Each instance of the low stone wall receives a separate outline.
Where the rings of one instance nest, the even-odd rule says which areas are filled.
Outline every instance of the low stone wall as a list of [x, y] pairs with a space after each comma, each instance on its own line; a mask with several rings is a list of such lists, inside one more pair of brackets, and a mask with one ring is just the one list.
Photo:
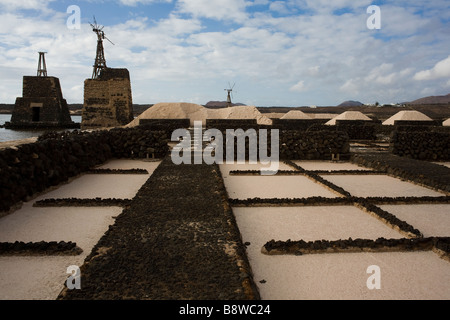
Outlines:
[[78, 131], [59, 133], [54, 133], [41, 136], [36, 143], [22, 145], [0, 151], [0, 212], [7, 212], [14, 206], [32, 197], [50, 187], [55, 186], [66, 181], [70, 178], [87, 171], [94, 167], [103, 163], [112, 158], [145, 158], [149, 156], [162, 157], [168, 153], [167, 135], [163, 132], [140, 129], [113, 129], [88, 133], [82, 133]]
[[431, 132], [419, 131], [413, 132], [401, 131], [397, 131], [392, 135], [390, 150], [393, 154], [408, 157], [415, 159], [424, 160], [445, 161], [450, 160], [450, 133], [442, 132]]
[[[348, 136], [345, 132], [335, 131], [317, 131], [309, 132], [298, 130], [283, 130], [275, 129], [265, 126], [258, 126], [257, 128], [239, 129], [232, 131], [233, 135], [231, 136], [234, 140], [234, 158], [237, 159], [237, 154], [241, 155], [242, 150], [238, 150], [239, 145], [244, 141], [245, 145], [245, 160], [250, 159], [249, 152], [250, 146], [255, 146], [259, 156], [262, 151], [267, 151], [268, 156], [273, 158], [271, 143], [273, 130], [278, 130], [279, 140], [279, 158], [282, 160], [331, 160], [333, 154], [339, 154], [342, 159], [349, 155], [349, 141]], [[224, 160], [226, 155], [226, 141], [230, 138], [230, 133], [225, 129], [221, 131], [223, 139]], [[260, 147], [260, 134], [261, 130], [267, 130], [267, 137], [266, 144]]]
[[338, 131], [318, 131], [308, 132], [289, 130], [291, 131], [280, 131], [280, 159], [297, 160], [331, 160], [332, 154], [339, 154], [343, 156], [349, 154], [349, 138], [346, 132]]
[[387, 174], [407, 180], [411, 181], [420, 185], [424, 185], [436, 190], [446, 192], [450, 192], [450, 169], [444, 166], [436, 164], [435, 163], [402, 157], [388, 153], [363, 153], [359, 154], [353, 154], [351, 160], [353, 163], [380, 171], [385, 171]]
[[190, 127], [190, 119], [186, 118], [187, 119], [140, 119], [139, 123], [139, 127], [152, 130], [162, 131], [166, 131], [166, 132], [171, 134], [173, 131], [177, 129], [182, 128], [186, 129]]
[[272, 126], [275, 128], [283, 130], [307, 130], [311, 128], [315, 128], [320, 127], [326, 122], [329, 121], [326, 119], [272, 119]]

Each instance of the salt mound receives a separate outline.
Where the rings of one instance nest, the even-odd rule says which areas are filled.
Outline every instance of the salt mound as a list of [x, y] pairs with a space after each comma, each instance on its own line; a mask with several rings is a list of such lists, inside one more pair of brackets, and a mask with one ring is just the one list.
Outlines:
[[397, 113], [385, 121], [384, 120], [383, 125], [394, 125], [394, 122], [398, 120], [401, 121], [432, 121], [432, 119], [420, 112], [413, 110], [404, 110], [406, 111], [401, 111]]
[[267, 125], [272, 125], [272, 120], [267, 117], [260, 112], [255, 106], [236, 106], [232, 107], [219, 109], [208, 109], [208, 119], [256, 119], [258, 124]]
[[336, 125], [336, 121], [339, 120], [360, 120], [369, 121], [373, 120], [362, 113], [358, 111], [347, 111], [343, 113], [342, 113], [325, 123], [327, 125]]
[[271, 112], [273, 113], [264, 113], [262, 114], [270, 119], [279, 119], [283, 117], [286, 113], [275, 113]]
[[328, 120], [332, 119], [336, 116], [335, 114], [325, 113], [315, 113], [313, 114], [309, 114], [312, 119], [328, 119]]
[[281, 119], [307, 119], [311, 120], [312, 118], [308, 115], [301, 111], [297, 110], [292, 110], [285, 114]]
[[450, 118], [448, 119], [445, 121], [444, 121], [442, 125], [445, 126], [450, 126]]
[[263, 116], [255, 106], [237, 106], [228, 108], [214, 109], [209, 109], [197, 104], [187, 103], [179, 102], [181, 103], [159, 103], [154, 105], [145, 111], [126, 126], [127, 127], [131, 127], [138, 126], [141, 119], [190, 119], [190, 124], [193, 125], [195, 121], [201, 121], [204, 126], [207, 119], [256, 119], [258, 124], [272, 124], [271, 120], [265, 116]]

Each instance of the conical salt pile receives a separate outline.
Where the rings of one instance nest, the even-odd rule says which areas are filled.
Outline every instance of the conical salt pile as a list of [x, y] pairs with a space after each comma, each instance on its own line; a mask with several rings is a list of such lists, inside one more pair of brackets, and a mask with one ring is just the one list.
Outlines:
[[327, 125], [336, 125], [336, 121], [339, 120], [356, 120], [360, 121], [361, 120], [368, 121], [372, 121], [373, 120], [362, 113], [358, 111], [347, 111], [335, 117], [329, 121], [324, 124]]
[[445, 126], [450, 126], [450, 117], [449, 119], [445, 120], [442, 125]]
[[255, 106], [236, 106], [232, 107], [219, 109], [208, 109], [208, 119], [256, 119], [258, 124], [268, 125], [272, 125], [272, 120], [267, 117], [260, 112]]
[[278, 119], [282, 118], [285, 114], [286, 113], [276, 113], [270, 112], [272, 113], [264, 113], [262, 114], [270, 119]]
[[285, 114], [281, 119], [306, 119], [310, 120], [312, 119], [310, 116], [299, 110], [292, 110]]
[[237, 106], [228, 108], [216, 109], [209, 109], [197, 104], [185, 103], [179, 102], [181, 103], [159, 103], [149, 108], [127, 125], [127, 127], [131, 127], [138, 126], [141, 119], [190, 119], [191, 126], [196, 121], [201, 121], [204, 126], [206, 123], [206, 119], [256, 119], [258, 124], [264, 124], [268, 125], [272, 124], [272, 120], [261, 114], [257, 108], [253, 106]]
[[189, 103], [184, 103], [158, 103], [149, 108], [127, 125], [127, 127], [133, 127], [139, 125], [139, 121], [142, 119], [190, 119], [192, 125], [194, 121], [200, 121], [204, 122], [207, 116], [206, 109], [200, 105]]
[[397, 113], [388, 119], [383, 122], [383, 125], [394, 125], [395, 121], [433, 121], [433, 120], [424, 114], [420, 112], [413, 110], [405, 110]]

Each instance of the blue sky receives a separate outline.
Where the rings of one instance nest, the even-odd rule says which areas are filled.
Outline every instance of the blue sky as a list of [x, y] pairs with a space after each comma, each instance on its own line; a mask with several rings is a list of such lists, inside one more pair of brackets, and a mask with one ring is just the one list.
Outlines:
[[[228, 83], [234, 83], [234, 101], [257, 106], [334, 106], [346, 100], [356, 100], [366, 103], [394, 103], [414, 100], [423, 96], [448, 94], [450, 90], [450, 0], [421, 1], [415, 0], [380, 1], [352, 0], [293, 0], [279, 1], [257, 0], [104, 0], [63, 1], [34, 0], [0, 0], [0, 103], [14, 103], [16, 97], [21, 96], [23, 76], [36, 74], [39, 51], [46, 51], [48, 74], [60, 78], [64, 97], [71, 103], [82, 103], [84, 80], [91, 76], [96, 47], [96, 37], [89, 24], [94, 16], [114, 44], [104, 42], [107, 65], [114, 68], [126, 68], [130, 71], [134, 103], [146, 104], [162, 102], [189, 102], [203, 104], [211, 100], [225, 100]], [[371, 14], [366, 11], [371, 4], [380, 7], [381, 29], [368, 29], [367, 22]], [[73, 29], [68, 28], [67, 22], [74, 12], [67, 13], [67, 8], [74, 5], [80, 9], [80, 27]]]

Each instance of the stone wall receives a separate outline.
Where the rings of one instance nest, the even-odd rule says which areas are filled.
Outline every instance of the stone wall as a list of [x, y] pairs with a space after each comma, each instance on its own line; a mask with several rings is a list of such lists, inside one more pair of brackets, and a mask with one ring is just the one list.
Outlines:
[[[267, 130], [267, 138], [266, 143], [263, 147], [267, 152], [270, 157], [272, 148], [271, 143], [273, 130], [278, 130], [279, 142], [279, 157], [283, 160], [332, 160], [332, 155], [340, 154], [340, 159], [350, 158], [349, 149], [350, 151], [349, 139], [347, 133], [342, 131], [318, 131], [308, 132], [300, 130], [284, 130], [274, 129], [269, 126], [259, 126], [256, 128], [250, 128], [231, 131], [235, 134], [230, 138], [234, 139], [234, 157], [236, 160], [239, 153], [242, 156], [242, 150], [238, 149], [238, 141], [245, 141], [245, 159], [249, 159], [249, 152], [251, 144], [256, 147], [258, 151], [258, 155], [260, 155], [260, 149], [259, 137], [261, 130]], [[226, 129], [221, 130], [223, 139], [224, 160], [227, 155], [225, 153], [227, 134]]]
[[163, 132], [140, 129], [115, 129], [92, 132], [94, 133], [82, 133], [78, 131], [61, 133], [53, 132], [40, 137], [38, 142], [5, 149], [0, 151], [0, 213], [9, 211], [13, 206], [32, 197], [50, 187], [55, 186], [66, 181], [70, 178], [87, 171], [96, 166], [112, 158], [144, 158], [148, 156], [163, 157], [168, 153], [167, 134]]
[[310, 130], [316, 128], [322, 127], [323, 124], [329, 120], [323, 119], [272, 119], [273, 124], [271, 125], [275, 128], [281, 129], [284, 130]]
[[129, 73], [127, 69], [116, 69], [108, 68], [103, 71], [98, 79], [86, 79], [84, 85], [84, 102], [82, 112], [82, 128], [115, 127], [125, 125], [133, 120], [132, 94]]
[[343, 131], [336, 131], [332, 132], [328, 131], [317, 131], [311, 132], [288, 130], [290, 131], [281, 131], [280, 136], [280, 159], [297, 160], [331, 160], [333, 154], [339, 154], [342, 160], [349, 155], [349, 138], [347, 133]]
[[424, 160], [445, 161], [450, 160], [450, 132], [440, 132], [418, 131], [415, 132], [401, 131], [394, 132], [391, 140], [390, 151], [396, 155], [408, 157], [415, 159]]
[[171, 134], [174, 130], [181, 128], [188, 129], [190, 126], [190, 119], [188, 118], [186, 119], [140, 119], [139, 126], [140, 128], [144, 128], [153, 130], [164, 131]]

